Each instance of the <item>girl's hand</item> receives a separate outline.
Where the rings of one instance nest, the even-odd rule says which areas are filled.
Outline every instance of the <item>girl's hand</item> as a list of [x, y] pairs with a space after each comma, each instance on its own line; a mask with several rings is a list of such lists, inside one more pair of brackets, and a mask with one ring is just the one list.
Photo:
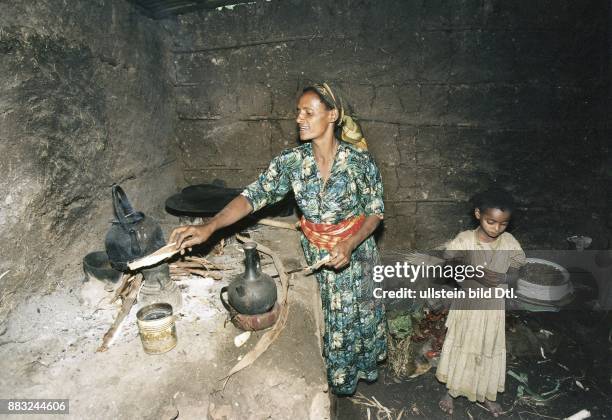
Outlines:
[[491, 287], [495, 287], [501, 284], [505, 283], [505, 279], [506, 277], [504, 273], [500, 273], [490, 270], [483, 268], [484, 276], [479, 278], [475, 277], [478, 282], [486, 286]]
[[206, 225], [191, 225], [181, 226], [175, 229], [170, 236], [169, 242], [175, 242], [176, 249], [181, 251], [181, 254], [184, 254], [185, 250], [206, 241], [214, 232], [214, 228], [208, 224]]
[[344, 267], [349, 264], [352, 253], [355, 247], [350, 240], [345, 240], [340, 242], [334, 246], [330, 253], [331, 260], [325, 265], [331, 267], [337, 270]]

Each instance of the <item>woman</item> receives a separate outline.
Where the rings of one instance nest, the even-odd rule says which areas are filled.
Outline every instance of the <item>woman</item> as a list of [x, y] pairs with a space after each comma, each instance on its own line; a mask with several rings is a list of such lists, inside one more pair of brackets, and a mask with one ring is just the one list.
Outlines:
[[[234, 223], [254, 211], [280, 200], [291, 188], [303, 216], [300, 222], [303, 235], [301, 241], [309, 265], [328, 257], [330, 261], [316, 275], [319, 284], [325, 323], [324, 346], [328, 381], [333, 392], [340, 395], [353, 394], [360, 378], [370, 381], [377, 379], [377, 363], [386, 357], [385, 315], [382, 304], [373, 298], [372, 267], [378, 263], [379, 255], [372, 235], [383, 217], [382, 183], [378, 169], [366, 149], [366, 143], [357, 124], [345, 113], [340, 99], [326, 83], [305, 88], [298, 101], [296, 120], [303, 145], [283, 152], [272, 160], [268, 168], [235, 199], [205, 225], [178, 227], [169, 238], [182, 250], [206, 241], [215, 231]], [[334, 135], [336, 126], [342, 128], [340, 141]]]

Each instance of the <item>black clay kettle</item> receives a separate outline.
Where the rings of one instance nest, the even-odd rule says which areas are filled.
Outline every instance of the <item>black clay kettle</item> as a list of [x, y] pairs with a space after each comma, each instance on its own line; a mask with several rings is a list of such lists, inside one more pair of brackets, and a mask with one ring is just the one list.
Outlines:
[[227, 289], [229, 305], [238, 312], [242, 314], [252, 315], [265, 313], [271, 310], [277, 299], [277, 291], [275, 282], [272, 278], [261, 271], [260, 260], [256, 244], [252, 242], [248, 242], [243, 245], [245, 256], [245, 270], [244, 274], [239, 276], [226, 288], [224, 287], [221, 293], [223, 302], [223, 294]]
[[165, 241], [161, 227], [156, 221], [133, 209], [123, 189], [115, 183], [112, 187], [112, 196], [115, 219], [106, 235], [105, 242], [106, 251], [112, 267], [118, 271], [128, 271], [127, 263], [153, 252], [165, 245]]

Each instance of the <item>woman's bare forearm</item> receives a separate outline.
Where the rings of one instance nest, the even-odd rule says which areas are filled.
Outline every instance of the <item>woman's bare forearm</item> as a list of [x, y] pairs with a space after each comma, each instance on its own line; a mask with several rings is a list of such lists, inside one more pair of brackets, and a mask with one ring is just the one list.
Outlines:
[[254, 210], [249, 200], [242, 195], [238, 195], [210, 220], [208, 224], [212, 225], [215, 231], [233, 224], [250, 214]]
[[380, 218], [375, 215], [367, 216], [363, 224], [359, 230], [351, 237], [349, 239], [351, 242], [353, 250], [355, 249], [366, 239], [374, 232], [380, 223]]

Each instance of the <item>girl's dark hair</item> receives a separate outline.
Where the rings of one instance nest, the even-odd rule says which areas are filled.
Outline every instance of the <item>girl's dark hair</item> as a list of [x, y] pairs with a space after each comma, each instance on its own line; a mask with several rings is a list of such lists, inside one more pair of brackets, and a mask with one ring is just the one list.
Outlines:
[[306, 86], [302, 91], [302, 95], [308, 92], [312, 92], [316, 94], [325, 106], [327, 110], [335, 109], [335, 106], [313, 86]]
[[500, 188], [491, 188], [474, 196], [473, 201], [474, 207], [479, 209], [482, 213], [488, 209], [500, 209], [498, 210], [513, 212], [515, 208], [516, 204], [511, 194], [505, 190]]

